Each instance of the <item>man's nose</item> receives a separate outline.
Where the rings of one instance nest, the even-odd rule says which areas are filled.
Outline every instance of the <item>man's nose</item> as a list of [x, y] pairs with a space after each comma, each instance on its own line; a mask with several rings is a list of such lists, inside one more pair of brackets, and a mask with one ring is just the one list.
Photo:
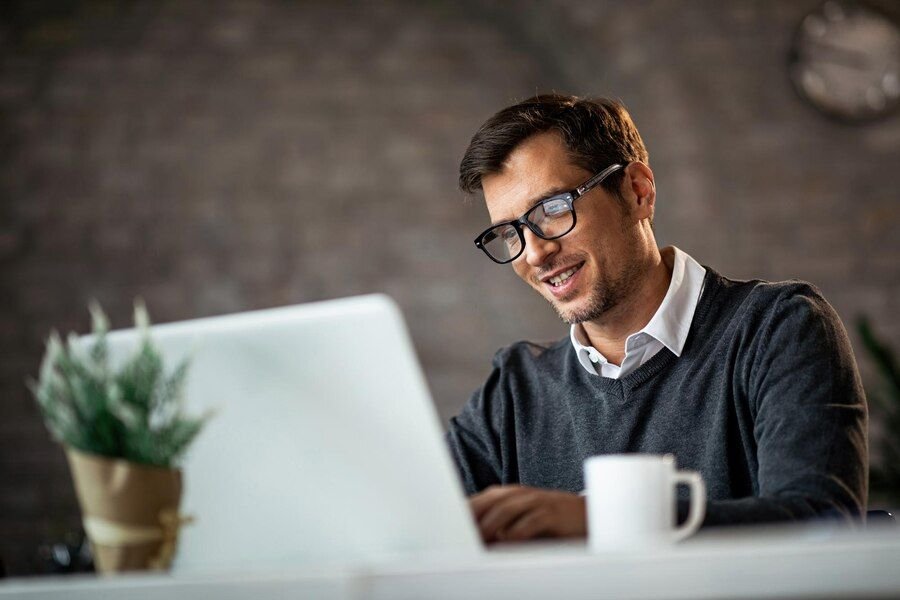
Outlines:
[[523, 233], [525, 241], [525, 246], [524, 253], [526, 261], [529, 265], [537, 267], [542, 265], [554, 254], [559, 251], [560, 245], [558, 240], [546, 240], [539, 237], [527, 228], [523, 228]]

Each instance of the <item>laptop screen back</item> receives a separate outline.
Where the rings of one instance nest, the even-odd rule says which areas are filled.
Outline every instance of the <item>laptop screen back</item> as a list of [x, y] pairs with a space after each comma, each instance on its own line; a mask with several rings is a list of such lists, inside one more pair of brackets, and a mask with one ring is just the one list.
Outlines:
[[[179, 571], [376, 561], [410, 554], [445, 555], [477, 553], [482, 548], [443, 438], [439, 421], [400, 312], [385, 295], [353, 298], [153, 326], [152, 335], [170, 369], [186, 356], [191, 363], [185, 390], [186, 410], [194, 415], [212, 407], [216, 412], [185, 455], [182, 512], [196, 519], [181, 532], [174, 568]], [[136, 347], [138, 332], [124, 329], [110, 334], [110, 356], [121, 363]]]

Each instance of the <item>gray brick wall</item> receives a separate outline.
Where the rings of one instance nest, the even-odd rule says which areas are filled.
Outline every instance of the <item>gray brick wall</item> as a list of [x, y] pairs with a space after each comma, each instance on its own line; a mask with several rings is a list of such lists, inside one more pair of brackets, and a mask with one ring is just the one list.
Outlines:
[[405, 312], [442, 417], [453, 415], [485, 375], [494, 349], [519, 338], [557, 338], [565, 328], [512, 274], [477, 255], [470, 241], [487, 217], [479, 202], [466, 204], [455, 188], [457, 162], [473, 130], [497, 108], [540, 90], [619, 96], [629, 105], [650, 149], [659, 189], [656, 229], [662, 243], [675, 243], [725, 274], [742, 277], [805, 278], [819, 285], [846, 321], [866, 311], [889, 339], [900, 342], [898, 257], [900, 118], [857, 129], [824, 121], [793, 96], [784, 69], [787, 44], [795, 23], [815, 2], [581, 2], [376, 2], [17, 2], [0, 9], [0, 535], [0, 555], [13, 573], [35, 572], [34, 548], [79, 526], [63, 453], [49, 441], [23, 381], [35, 373], [49, 329], [85, 331], [87, 300], [97, 297], [120, 327], [129, 324], [132, 297], [142, 296], [159, 322], [378, 291], [394, 295]]

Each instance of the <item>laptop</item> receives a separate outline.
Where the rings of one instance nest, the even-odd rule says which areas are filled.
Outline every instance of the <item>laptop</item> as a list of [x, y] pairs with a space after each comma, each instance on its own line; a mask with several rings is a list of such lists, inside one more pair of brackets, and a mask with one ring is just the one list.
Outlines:
[[[444, 441], [441, 426], [400, 311], [391, 299], [380, 294], [152, 326], [151, 334], [170, 370], [186, 356], [191, 361], [185, 391], [186, 411], [196, 415], [212, 407], [216, 412], [185, 455], [182, 512], [196, 519], [182, 530], [172, 570], [180, 572], [376, 562], [405, 556], [470, 557], [483, 550], [455, 468]], [[109, 333], [110, 357], [120, 364], [136, 347], [140, 334], [132, 328]]]

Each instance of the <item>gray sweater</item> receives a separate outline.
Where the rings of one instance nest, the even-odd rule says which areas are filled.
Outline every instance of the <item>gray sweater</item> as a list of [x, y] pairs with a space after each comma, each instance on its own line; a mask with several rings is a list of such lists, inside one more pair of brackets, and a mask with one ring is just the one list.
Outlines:
[[[588, 374], [578, 361], [568, 337], [550, 346], [521, 342], [498, 351], [489, 378], [449, 426], [447, 440], [469, 495], [490, 485], [512, 483], [577, 492], [583, 489], [582, 463], [589, 456], [612, 453], [673, 453], [679, 467], [699, 471], [709, 489], [705, 525], [769, 522], [827, 516], [850, 520], [865, 514], [868, 481], [866, 401], [847, 335], [836, 313], [812, 285], [796, 281], [776, 283], [728, 280], [707, 267], [706, 281], [680, 358], [665, 348], [631, 374], [616, 380]], [[679, 514], [686, 515], [686, 498], [679, 497]]]

